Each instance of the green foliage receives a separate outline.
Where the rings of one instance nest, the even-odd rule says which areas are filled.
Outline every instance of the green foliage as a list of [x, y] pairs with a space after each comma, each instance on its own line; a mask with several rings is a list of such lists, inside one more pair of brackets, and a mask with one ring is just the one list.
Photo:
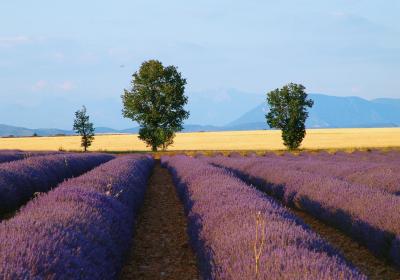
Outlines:
[[75, 112], [75, 117], [73, 126], [73, 130], [80, 135], [81, 135], [81, 145], [84, 149], [85, 153], [86, 152], [88, 147], [91, 146], [92, 143], [94, 139], [94, 135], [95, 130], [93, 126], [93, 123], [90, 122], [89, 117], [87, 114], [86, 107], [84, 106], [83, 105], [82, 109]]
[[303, 85], [291, 83], [282, 88], [273, 90], [267, 94], [267, 99], [270, 109], [269, 113], [266, 116], [268, 125], [272, 128], [282, 129], [282, 136], [284, 144], [288, 149], [293, 150], [299, 147], [306, 134], [305, 125], [306, 120], [308, 117], [307, 107], [311, 108], [314, 104], [313, 100], [307, 98], [308, 96]]
[[184, 119], [188, 118], [189, 112], [185, 111], [184, 106], [188, 100], [184, 93], [186, 81], [177, 70], [175, 66], [170, 66], [164, 67], [160, 61], [154, 60], [143, 62], [138, 72], [133, 73], [131, 85], [131, 90], [125, 90], [122, 96], [123, 104], [123, 116], [139, 123], [140, 127], [139, 134], [139, 138], [142, 140], [155, 151], [159, 148], [165, 149], [172, 144], [176, 132], [182, 130], [182, 124]]

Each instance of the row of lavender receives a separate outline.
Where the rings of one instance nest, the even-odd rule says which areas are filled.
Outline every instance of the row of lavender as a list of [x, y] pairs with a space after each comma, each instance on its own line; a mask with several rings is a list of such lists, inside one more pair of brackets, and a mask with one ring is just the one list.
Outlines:
[[[266, 154], [263, 158], [274, 160], [283, 160], [290, 164], [290, 168], [310, 172], [315, 172], [359, 184], [365, 185], [384, 190], [400, 196], [400, 152], [390, 152], [386, 153], [378, 152], [359, 152], [349, 153], [339, 152], [335, 154], [330, 154], [325, 152], [317, 153], [306, 153], [296, 156], [292, 154], [285, 154], [281, 156], [271, 153]], [[237, 154], [230, 157], [241, 157]]]
[[180, 196], [184, 203], [189, 222], [189, 233], [194, 247], [200, 262], [200, 268], [204, 279], [300, 279], [353, 279], [366, 279], [359, 271], [346, 262], [340, 254], [316, 234], [299, 219], [277, 203], [260, 192], [249, 186], [223, 169], [215, 167], [203, 161], [185, 156], [162, 157], [162, 163], [169, 168], [173, 175]]
[[23, 160], [19, 160], [0, 164], [0, 214], [12, 211], [16, 209], [31, 198], [36, 192], [45, 192], [53, 188], [59, 183], [68, 178], [78, 176], [101, 164], [106, 162], [114, 158], [114, 156], [105, 154], [56, 154], [44, 156], [30, 157]]
[[118, 275], [131, 240], [135, 217], [144, 195], [147, 180], [153, 165], [153, 159], [147, 156], [131, 155], [119, 157], [102, 165], [83, 175], [60, 184], [57, 188], [32, 200], [13, 218], [0, 224], [0, 279], [115, 279]]
[[398, 195], [400, 194], [400, 155], [390, 157], [390, 155], [374, 154], [365, 153], [366, 155], [358, 153], [356, 155], [343, 153], [338, 155], [321, 154], [296, 156], [278, 156], [269, 154], [263, 158], [275, 161], [283, 161], [292, 169], [316, 173], [337, 178], [351, 182], [376, 188]]
[[[263, 158], [238, 158], [216, 157], [205, 160], [221, 167], [227, 168], [246, 181], [257, 186], [269, 194], [281, 200], [288, 205], [295, 207], [339, 228], [358, 241], [366, 245], [371, 251], [380, 256], [384, 256], [400, 266], [400, 197], [374, 188], [349, 182], [314, 172], [309, 172], [293, 169], [289, 160], [275, 160]], [[324, 169], [321, 164], [317, 169]]]
[[385, 151], [375, 150], [373, 151], [357, 151], [349, 153], [345, 152], [338, 151], [333, 154], [325, 152], [314, 153], [312, 152], [305, 152], [300, 154], [300, 156], [305, 157], [319, 157], [322, 159], [334, 160], [357, 161], [357, 162], [362, 161], [366, 161], [384, 163], [400, 163], [400, 151], [395, 150], [383, 152]]
[[61, 152], [30, 152], [15, 150], [0, 150], [0, 163], [10, 162], [13, 161], [20, 160], [32, 157], [47, 155], [55, 154], [59, 154]]

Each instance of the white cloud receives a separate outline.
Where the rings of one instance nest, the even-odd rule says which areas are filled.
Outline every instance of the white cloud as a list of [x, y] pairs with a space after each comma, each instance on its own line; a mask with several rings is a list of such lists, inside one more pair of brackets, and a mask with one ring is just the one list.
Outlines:
[[46, 90], [58, 91], [62, 91], [66, 92], [74, 90], [76, 88], [75, 84], [71, 81], [68, 81], [68, 80], [57, 83], [50, 82], [45, 80], [39, 80], [31, 86], [31, 90], [36, 92]]
[[0, 37], [0, 46], [12, 46], [20, 44], [28, 43], [32, 41], [30, 37], [24, 36], [12, 36], [10, 37]]
[[111, 56], [115, 56], [119, 57], [120, 56], [124, 56], [128, 54], [130, 52], [125, 48], [116, 47], [114, 48], [109, 48], [107, 51], [108, 55]]
[[213, 94], [212, 98], [215, 102], [222, 103], [231, 100], [231, 97], [228, 91], [218, 91]]
[[48, 88], [48, 82], [44, 80], [40, 80], [38, 81], [31, 87], [33, 91], [39, 91], [45, 89], [47, 86]]
[[64, 53], [62, 52], [55, 52], [51, 54], [51, 58], [55, 61], [58, 62], [64, 62], [66, 59], [66, 57]]
[[99, 60], [95, 53], [91, 52], [87, 52], [80, 55], [79, 60], [81, 62], [86, 64], [86, 63], [90, 64], [98, 62]]
[[75, 87], [74, 83], [70, 81], [65, 81], [63, 82], [57, 86], [57, 88], [63, 91], [70, 91], [74, 89]]
[[134, 57], [133, 53], [136, 53], [130, 49], [121, 47], [116, 47], [114, 48], [109, 48], [107, 51], [108, 56], [112, 58], [113, 59], [117, 59], [121, 61], [125, 61], [133, 59]]
[[340, 11], [336, 11], [338, 12], [332, 12], [331, 15], [335, 17], [342, 18], [347, 16], [348, 14], [344, 12]]
[[361, 92], [362, 90], [360, 86], [354, 86], [351, 88], [351, 92], [356, 94]]

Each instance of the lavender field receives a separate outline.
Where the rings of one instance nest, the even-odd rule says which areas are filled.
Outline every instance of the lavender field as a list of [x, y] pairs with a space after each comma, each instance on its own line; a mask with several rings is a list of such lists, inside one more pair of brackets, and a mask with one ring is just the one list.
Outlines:
[[43, 0], [39, 1], [2, 1], [0, 8], [0, 101], [0, 280], [400, 280], [400, 0], [380, 1], [130, 1], [62, 1]]
[[395, 265], [400, 266], [399, 251], [400, 217], [400, 198], [399, 193], [400, 181], [398, 175], [398, 153], [386, 155], [376, 153], [359, 153], [350, 155], [341, 154], [337, 155], [322, 154], [312, 155], [307, 153], [297, 157], [291, 155], [279, 156], [269, 154], [263, 157], [227, 157], [203, 158], [202, 160], [231, 172], [246, 182], [255, 186], [261, 190], [289, 207], [297, 208], [329, 224], [338, 228], [368, 248], [375, 254], [390, 261]]
[[45, 192], [53, 188], [59, 183], [66, 179], [80, 175], [99, 165], [108, 161], [115, 157], [105, 154], [92, 154], [88, 155], [82, 154], [47, 154], [40, 156], [28, 157], [22, 160], [11, 161], [0, 165], [0, 214], [14, 210], [31, 198], [36, 193]]
[[[135, 217], [142, 200], [147, 180], [154, 162], [150, 157], [140, 156], [122, 156], [102, 165], [83, 175], [64, 182], [48, 193], [39, 196], [31, 201], [12, 218], [0, 224], [0, 275], [2, 279], [116, 279], [123, 263], [123, 258], [129, 246]], [[110, 160], [109, 156], [94, 156], [99, 163], [101, 157], [103, 161]]]
[[[172, 172], [179, 192], [185, 204], [190, 226], [189, 233], [197, 254], [201, 261], [201, 270], [206, 279], [293, 279], [300, 276], [306, 279], [367, 279], [357, 269], [348, 264], [340, 254], [320, 237], [310, 230], [304, 223], [275, 201], [262, 195], [228, 172], [198, 160], [182, 156], [171, 158], [163, 158], [163, 162]], [[257, 253], [256, 258], [249, 247], [253, 242]], [[260, 229], [254, 223], [255, 218], [260, 221]], [[254, 235], [255, 231], [260, 233], [260, 242]]]
[[[193, 157], [185, 155], [163, 156], [158, 161], [149, 155], [134, 154], [118, 155], [95, 153], [43, 153], [20, 157], [21, 151], [0, 151], [0, 158], [4, 155], [4, 162], [0, 163], [0, 209], [2, 217], [0, 224], [0, 279], [281, 279], [400, 279], [400, 183], [399, 172], [400, 152], [318, 153], [249, 155], [245, 156], [238, 154], [207, 156], [199, 154]], [[166, 215], [167, 220], [157, 218]]]
[[56, 151], [48, 152], [27, 152], [16, 150], [0, 150], [0, 164], [17, 160], [26, 159], [31, 157], [48, 155], [61, 154], [60, 152], [54, 152]]

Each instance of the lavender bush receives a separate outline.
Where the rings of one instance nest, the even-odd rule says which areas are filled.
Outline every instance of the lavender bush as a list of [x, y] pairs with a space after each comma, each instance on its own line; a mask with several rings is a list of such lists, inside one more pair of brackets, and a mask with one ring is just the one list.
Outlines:
[[116, 279], [122, 266], [124, 257], [129, 250], [135, 216], [143, 198], [147, 180], [153, 164], [152, 158], [144, 156], [122, 156], [100, 166], [80, 177], [75, 178], [63, 183], [51, 192], [42, 195], [28, 203], [18, 215], [0, 225], [0, 279]]
[[381, 163], [359, 160], [341, 160], [333, 156], [329, 159], [324, 159], [320, 156], [298, 157], [290, 157], [284, 156], [276, 157], [267, 157], [263, 158], [267, 163], [265, 164], [273, 164], [277, 162], [283, 163], [290, 169], [315, 173], [321, 175], [337, 178], [350, 182], [379, 189], [398, 195], [400, 194], [400, 165], [393, 163]]
[[0, 163], [10, 162], [12, 161], [24, 159], [31, 157], [46, 155], [55, 154], [60, 153], [58, 152], [27, 152], [16, 150], [0, 150]]
[[377, 163], [399, 163], [400, 161], [400, 155], [399, 151], [391, 151], [385, 152], [377, 150], [373, 150], [368, 152], [356, 151], [352, 153], [338, 152], [336, 152], [332, 157], [332, 154], [329, 158], [323, 157], [322, 158], [330, 160], [335, 159], [333, 160], [352, 161], [367, 161]]
[[30, 157], [26, 159], [2, 164], [0, 166], [0, 214], [11, 211], [16, 209], [32, 197], [36, 192], [45, 192], [54, 187], [59, 183], [68, 178], [78, 176], [101, 164], [114, 158], [114, 156], [105, 154], [58, 154], [38, 157]]
[[23, 152], [10, 150], [11, 151], [4, 150], [0, 150], [0, 163], [8, 162], [17, 160], [24, 159], [24, 154]]
[[339, 228], [361, 243], [365, 244], [371, 251], [380, 256], [384, 256], [400, 266], [399, 254], [395, 252], [399, 249], [398, 241], [400, 234], [400, 197], [392, 195], [377, 189], [359, 185], [317, 174], [291, 169], [290, 163], [278, 160], [273, 161], [245, 159], [235, 159], [223, 157], [206, 159], [210, 162], [229, 169], [246, 181], [253, 184], [287, 204], [298, 208], [322, 220]]
[[199, 259], [201, 272], [205, 279], [357, 279], [367, 279], [360, 272], [345, 261], [342, 256], [301, 221], [279, 204], [253, 188], [245, 184], [223, 169], [214, 167], [199, 159], [195, 159], [184, 156], [162, 157], [162, 163], [168, 167], [172, 173], [180, 196], [184, 203], [189, 222], [189, 233], [196, 253]]

